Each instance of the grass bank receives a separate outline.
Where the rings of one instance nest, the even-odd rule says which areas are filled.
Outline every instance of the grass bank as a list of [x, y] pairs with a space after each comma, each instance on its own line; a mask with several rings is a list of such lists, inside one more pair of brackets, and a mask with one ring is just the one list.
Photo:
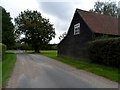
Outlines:
[[0, 90], [2, 87], [2, 61], [0, 61]]
[[[117, 77], [120, 77], [120, 73], [117, 72], [120, 71], [116, 68], [105, 66], [101, 65], [88, 62], [86, 62], [70, 58], [64, 57], [58, 57], [57, 55], [57, 51], [55, 50], [43, 50], [42, 49], [41, 54], [56, 60], [60, 61], [64, 63], [72, 66], [78, 69], [82, 69], [93, 73], [104, 77], [109, 79], [113, 81], [119, 82], [120, 84], [120, 79]], [[31, 52], [33, 51], [26, 51], [30, 53]]]
[[13, 70], [14, 64], [15, 66], [16, 58], [16, 54], [10, 52], [6, 52], [5, 55], [5, 57], [3, 61], [2, 62], [2, 83], [3, 87], [4, 87], [8, 80], [11, 75], [11, 74]]

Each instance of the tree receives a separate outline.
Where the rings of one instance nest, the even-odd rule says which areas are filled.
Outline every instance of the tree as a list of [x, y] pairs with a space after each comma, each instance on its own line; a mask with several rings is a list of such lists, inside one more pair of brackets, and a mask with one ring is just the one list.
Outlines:
[[62, 40], [66, 37], [67, 33], [65, 31], [63, 34], [59, 36], [59, 40], [61, 41]]
[[9, 12], [5, 12], [7, 11], [2, 7], [0, 5], [0, 7], [2, 10], [2, 43], [3, 43], [8, 47], [6, 48], [11, 49], [15, 43], [14, 30], [14, 26], [11, 20], [13, 18], [10, 17], [10, 13]]
[[118, 7], [117, 7], [115, 2], [102, 2], [99, 1], [95, 2], [94, 8], [89, 10], [92, 12], [94, 12], [106, 15], [111, 15], [109, 16], [117, 17], [118, 13]]
[[54, 29], [52, 24], [50, 24], [49, 19], [46, 19], [42, 17], [40, 12], [36, 11], [27, 10], [22, 12], [21, 12], [17, 18], [15, 18], [15, 25], [16, 29], [15, 33], [18, 35], [24, 34], [26, 36], [20, 41], [25, 41], [23, 42], [27, 43], [32, 46], [32, 47], [35, 51], [35, 52], [39, 53], [40, 47], [44, 46], [42, 45], [47, 45], [54, 36], [55, 38], [55, 29]]

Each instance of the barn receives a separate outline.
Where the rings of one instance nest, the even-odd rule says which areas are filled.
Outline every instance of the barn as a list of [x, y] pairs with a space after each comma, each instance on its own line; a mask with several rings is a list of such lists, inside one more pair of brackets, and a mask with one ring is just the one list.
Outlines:
[[66, 36], [58, 45], [58, 54], [59, 56], [63, 56], [70, 57], [78, 59], [86, 57], [88, 57], [88, 52], [86, 48], [88, 42], [95, 39], [96, 38], [98, 38], [104, 35], [105, 37], [105, 35], [111, 37], [115, 37], [120, 36], [120, 31], [118, 31], [118, 22], [117, 18], [115, 18], [111, 16], [103, 15], [96, 13], [86, 11], [78, 9], [77, 8], [74, 14], [73, 18], [68, 31]]

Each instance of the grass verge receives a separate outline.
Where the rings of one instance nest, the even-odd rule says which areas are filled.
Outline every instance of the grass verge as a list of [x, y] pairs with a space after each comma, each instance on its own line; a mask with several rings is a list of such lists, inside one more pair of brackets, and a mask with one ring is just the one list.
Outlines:
[[2, 89], [2, 61], [0, 61], [0, 89]]
[[14, 64], [15, 66], [16, 59], [16, 55], [15, 54], [10, 52], [6, 52], [5, 55], [5, 57], [3, 61], [2, 62], [2, 86], [4, 87], [6, 85], [7, 81], [9, 78], [13, 70]]
[[[102, 76], [109, 79], [113, 81], [119, 82], [120, 84], [120, 78], [119, 80], [120, 73], [117, 72], [120, 71], [116, 68], [106, 66], [92, 63], [88, 62], [86, 62], [70, 58], [65, 57], [61, 57], [57, 56], [57, 51], [55, 50], [41, 50], [41, 53], [40, 54], [44, 55], [53, 59], [60, 61], [64, 63], [72, 66], [78, 69], [82, 69], [93, 73], [97, 75]], [[33, 51], [28, 51], [26, 52], [30, 53]]]

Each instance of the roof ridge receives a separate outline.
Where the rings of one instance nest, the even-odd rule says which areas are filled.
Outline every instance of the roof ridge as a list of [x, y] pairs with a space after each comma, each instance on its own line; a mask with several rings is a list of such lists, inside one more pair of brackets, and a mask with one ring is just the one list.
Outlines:
[[117, 19], [119, 18], [108, 15], [98, 13], [94, 12], [89, 12], [91, 11], [84, 10], [77, 8], [76, 7], [76, 11], [78, 11], [82, 12], [80, 11], [92, 14], [96, 14], [97, 15], [109, 17]]

